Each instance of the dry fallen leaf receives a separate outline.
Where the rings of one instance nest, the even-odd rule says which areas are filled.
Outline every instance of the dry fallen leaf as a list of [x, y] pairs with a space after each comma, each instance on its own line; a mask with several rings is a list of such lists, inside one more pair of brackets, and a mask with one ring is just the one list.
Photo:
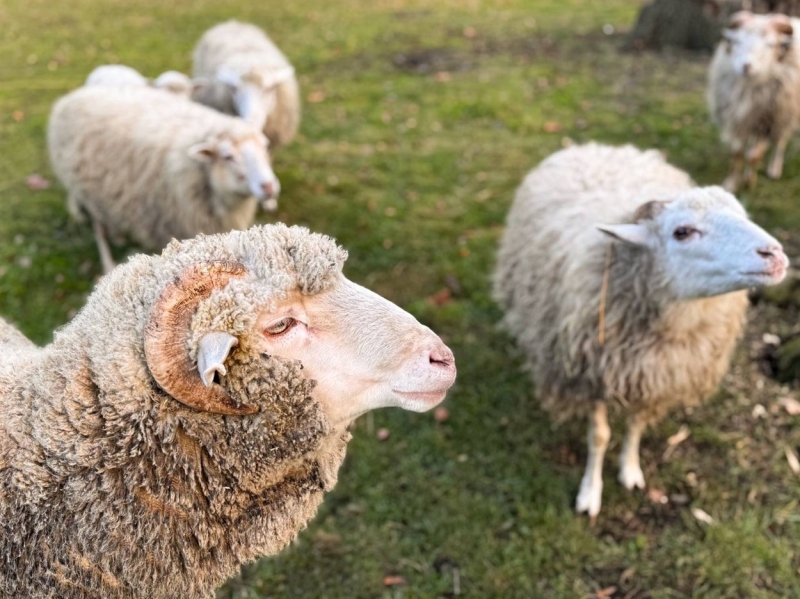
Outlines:
[[713, 517], [703, 510], [695, 507], [696, 508], [691, 508], [691, 512], [695, 519], [703, 523], [710, 525], [715, 523]]
[[434, 77], [437, 82], [445, 83], [451, 81], [451, 75], [449, 72], [445, 71], [440, 71], [436, 73]]
[[380, 428], [377, 432], [376, 436], [379, 441], [383, 441], [389, 438], [390, 434], [390, 431], [386, 428]]
[[450, 304], [452, 301], [452, 292], [448, 287], [444, 287], [439, 290], [427, 298], [428, 302], [436, 306], [444, 306]]
[[476, 29], [474, 27], [468, 26], [463, 29], [463, 36], [469, 39], [474, 38], [476, 37], [477, 33]]
[[448, 420], [450, 415], [449, 416], [449, 411], [445, 406], [440, 406], [435, 409], [434, 413], [434, 417], [437, 422], [444, 422]]
[[649, 500], [653, 503], [660, 504], [664, 504], [668, 503], [669, 499], [666, 493], [662, 490], [654, 488], [650, 488], [647, 492], [647, 496]]
[[554, 133], [562, 131], [563, 128], [561, 124], [555, 121], [546, 121], [543, 126], [544, 131], [548, 133]]
[[383, 586], [392, 586], [405, 585], [406, 581], [403, 576], [395, 575], [388, 575], [383, 578]]
[[15, 110], [12, 114], [12, 117], [15, 122], [19, 122], [23, 120], [25, 115], [23, 111], [19, 110]]
[[326, 96], [325, 92], [321, 91], [322, 90], [313, 91], [307, 95], [307, 100], [310, 103], [318, 103], [323, 102]]
[[787, 446], [785, 448], [785, 453], [790, 469], [796, 474], [800, 474], [800, 460], [798, 460], [798, 457], [794, 450]]
[[779, 400], [780, 405], [784, 408], [789, 415], [800, 415], [800, 402], [790, 396], [786, 396]]
[[50, 188], [50, 181], [37, 173], [34, 173], [27, 177], [26, 182], [27, 187], [32, 190], [44, 190]]
[[677, 432], [668, 438], [667, 443], [668, 446], [663, 455], [663, 459], [669, 459], [669, 458], [675, 450], [679, 444], [686, 440], [691, 434], [689, 427], [683, 424]]
[[761, 404], [756, 404], [752, 410], [752, 416], [755, 418], [765, 418], [768, 414], [766, 408]]
[[596, 599], [607, 599], [612, 596], [618, 591], [618, 587], [614, 586], [610, 586], [603, 589], [597, 591], [595, 594]]

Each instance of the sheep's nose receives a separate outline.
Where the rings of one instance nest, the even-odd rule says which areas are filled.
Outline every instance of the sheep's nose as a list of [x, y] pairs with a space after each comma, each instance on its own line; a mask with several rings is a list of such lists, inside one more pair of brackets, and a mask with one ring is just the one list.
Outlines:
[[269, 199], [274, 198], [276, 189], [275, 183], [271, 182], [265, 182], [261, 184], [262, 190], [265, 198]]
[[742, 67], [743, 74], [746, 76], [746, 75], [750, 75], [749, 74], [751, 67], [750, 63], [745, 63]]
[[780, 257], [785, 257], [782, 247], [779, 245], [770, 245], [757, 249], [756, 252], [762, 257], [766, 259], [774, 259]]
[[442, 343], [440, 343], [427, 351], [427, 358], [430, 365], [440, 370], [444, 373], [450, 374], [454, 377], [456, 372], [455, 359], [452, 351], [447, 346]]

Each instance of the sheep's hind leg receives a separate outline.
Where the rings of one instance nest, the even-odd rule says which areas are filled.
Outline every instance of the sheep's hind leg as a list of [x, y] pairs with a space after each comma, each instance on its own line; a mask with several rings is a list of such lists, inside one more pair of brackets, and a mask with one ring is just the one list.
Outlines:
[[790, 134], [781, 136], [776, 143], [776, 146], [774, 152], [767, 169], [767, 176], [772, 179], [778, 179], [781, 177], [783, 168], [785, 151], [788, 143], [791, 137], [791, 132]]
[[576, 511], [580, 513], [587, 512], [594, 524], [601, 507], [603, 482], [602, 473], [604, 456], [610, 440], [611, 432], [608, 422], [606, 404], [599, 401], [590, 417], [587, 438], [588, 449], [587, 464], [576, 501]]
[[104, 229], [97, 219], [93, 219], [93, 229], [95, 238], [97, 245], [104, 274], [108, 274], [115, 266], [115, 264], [106, 238]]
[[619, 459], [619, 464], [620, 468], [618, 478], [619, 481], [626, 489], [631, 490], [635, 488], [645, 489], [645, 479], [640, 464], [640, 445], [641, 437], [646, 427], [646, 423], [640, 418], [634, 416], [628, 419], [627, 432], [623, 444]]

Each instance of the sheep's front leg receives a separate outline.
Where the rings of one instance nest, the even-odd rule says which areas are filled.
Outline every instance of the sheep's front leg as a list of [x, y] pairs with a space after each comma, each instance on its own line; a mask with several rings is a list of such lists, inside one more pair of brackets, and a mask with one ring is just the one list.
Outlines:
[[626, 489], [631, 490], [635, 488], [644, 489], [645, 483], [644, 476], [640, 464], [640, 454], [639, 452], [641, 437], [646, 427], [646, 423], [640, 418], [634, 416], [628, 419], [627, 432], [623, 444], [619, 460], [620, 469], [618, 479]]
[[736, 192], [738, 190], [744, 164], [744, 151], [736, 151], [733, 156], [731, 172], [724, 181], [722, 185], [726, 190], [732, 193]]
[[576, 512], [581, 513], [586, 512], [594, 523], [600, 510], [603, 483], [602, 476], [603, 459], [610, 439], [611, 433], [607, 418], [607, 410], [605, 402], [598, 402], [589, 419], [589, 425], [587, 437], [588, 453], [586, 469], [576, 501]]
[[791, 132], [788, 133], [781, 136], [776, 143], [776, 146], [772, 157], [767, 169], [767, 176], [772, 179], [779, 179], [782, 174], [784, 160], [784, 156], [787, 145], [791, 137]]
[[747, 168], [745, 172], [745, 177], [748, 187], [753, 188], [757, 182], [758, 169], [769, 146], [769, 141], [761, 139], [757, 141], [747, 154]]
[[108, 274], [116, 266], [112, 256], [105, 234], [104, 229], [97, 219], [93, 219], [93, 229], [95, 238], [97, 245], [104, 274]]

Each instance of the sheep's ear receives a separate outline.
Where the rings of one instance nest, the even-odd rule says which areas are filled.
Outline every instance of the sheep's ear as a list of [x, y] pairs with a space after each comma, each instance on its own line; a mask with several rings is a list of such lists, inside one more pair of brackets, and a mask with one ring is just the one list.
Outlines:
[[264, 77], [264, 87], [268, 89], [279, 85], [293, 77], [295, 72], [294, 66], [287, 66], [268, 72]]
[[232, 349], [239, 343], [236, 337], [225, 332], [211, 332], [204, 335], [199, 342], [197, 357], [197, 363], [198, 371], [203, 382], [206, 387], [211, 386], [214, 381], [215, 374], [224, 375], [227, 373], [224, 363]]
[[771, 20], [771, 25], [776, 32], [791, 38], [793, 34], [793, 27], [792, 23], [788, 18], [783, 15], [777, 15]]
[[217, 157], [217, 149], [216, 144], [212, 141], [205, 141], [194, 144], [188, 148], [187, 152], [189, 157], [199, 162], [208, 163], [212, 162]]
[[737, 29], [752, 19], [753, 15], [750, 11], [740, 11], [733, 14], [730, 18], [727, 24], [727, 29]]
[[191, 80], [191, 93], [199, 92], [200, 90], [204, 89], [210, 85], [209, 79], [205, 77], [198, 77]]
[[637, 223], [635, 224], [599, 225], [597, 225], [598, 230], [616, 239], [629, 244], [639, 246], [647, 246], [649, 241], [650, 234], [647, 225]]

